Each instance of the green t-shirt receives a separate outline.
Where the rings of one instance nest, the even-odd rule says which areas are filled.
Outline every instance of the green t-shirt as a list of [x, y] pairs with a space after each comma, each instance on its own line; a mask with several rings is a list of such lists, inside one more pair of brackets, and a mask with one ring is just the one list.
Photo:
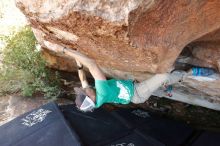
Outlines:
[[131, 101], [131, 97], [133, 97], [134, 93], [134, 88], [133, 81], [131, 80], [120, 80], [112, 79], [110, 80], [95, 80], [96, 96], [96, 107], [100, 107], [102, 104], [107, 103], [114, 103], [127, 104]]

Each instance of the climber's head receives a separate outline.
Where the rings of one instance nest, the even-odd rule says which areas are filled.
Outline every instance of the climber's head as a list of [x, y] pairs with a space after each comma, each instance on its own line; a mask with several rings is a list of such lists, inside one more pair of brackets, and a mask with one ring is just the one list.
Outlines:
[[92, 111], [95, 107], [96, 92], [95, 91], [92, 87], [82, 88], [75, 87], [74, 89], [76, 94], [76, 98], [75, 101], [77, 107], [81, 110], [86, 112], [88, 111]]

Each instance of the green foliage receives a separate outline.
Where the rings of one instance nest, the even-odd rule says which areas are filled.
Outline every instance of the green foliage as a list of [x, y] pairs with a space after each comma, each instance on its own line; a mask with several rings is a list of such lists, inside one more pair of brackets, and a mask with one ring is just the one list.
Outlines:
[[[9, 81], [9, 83], [14, 80], [20, 81], [19, 84], [16, 84], [17, 86], [8, 92], [14, 92], [13, 90], [18, 90], [19, 86], [24, 96], [32, 96], [34, 93], [39, 92], [43, 93], [46, 97], [55, 98], [59, 93], [60, 88], [59, 87], [59, 78], [58, 74], [53, 72], [46, 67], [46, 62], [42, 57], [40, 52], [36, 48], [36, 40], [32, 31], [30, 27], [26, 26], [19, 31], [13, 35], [9, 36], [1, 36], [1, 40], [7, 44], [3, 50], [3, 66], [1, 70], [0, 78], [1, 82]], [[0, 87], [0, 94], [7, 91], [1, 91], [4, 88]]]

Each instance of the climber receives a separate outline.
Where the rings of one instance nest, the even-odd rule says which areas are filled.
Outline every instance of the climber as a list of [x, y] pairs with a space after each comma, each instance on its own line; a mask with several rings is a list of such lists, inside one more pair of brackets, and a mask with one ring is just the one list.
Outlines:
[[[136, 83], [131, 80], [123, 80], [113, 79], [107, 80], [105, 76], [99, 67], [94, 60], [89, 58], [85, 55], [77, 51], [55, 44], [45, 41], [44, 43], [48, 49], [57, 53], [57, 54], [64, 55], [67, 57], [75, 59], [78, 67], [78, 71], [79, 77], [83, 88], [74, 88], [77, 95], [75, 101], [76, 105], [80, 110], [85, 111], [91, 111], [95, 108], [99, 107], [105, 103], [127, 104], [131, 102], [136, 104], [145, 102], [151, 95], [155, 91], [164, 83], [168, 84], [172, 84], [182, 79], [183, 75], [180, 73], [168, 74], [170, 73], [158, 74], [154, 75], [153, 77], [140, 83]], [[84, 70], [83, 71], [84, 66], [88, 68], [91, 74], [95, 80], [95, 88], [89, 85]]]

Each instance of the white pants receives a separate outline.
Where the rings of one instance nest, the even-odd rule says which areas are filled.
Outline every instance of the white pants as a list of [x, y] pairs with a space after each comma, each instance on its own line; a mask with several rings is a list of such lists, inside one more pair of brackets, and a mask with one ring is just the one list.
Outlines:
[[185, 72], [182, 72], [176, 71], [170, 74], [168, 73], [162, 74], [157, 74], [153, 76], [153, 77], [149, 79], [139, 83], [135, 83], [134, 86], [134, 95], [131, 101], [132, 102], [136, 104], [140, 103], [144, 103], [152, 94], [154, 92], [163, 84], [166, 83], [170, 85], [171, 84], [173, 84], [181, 80], [185, 74]]

